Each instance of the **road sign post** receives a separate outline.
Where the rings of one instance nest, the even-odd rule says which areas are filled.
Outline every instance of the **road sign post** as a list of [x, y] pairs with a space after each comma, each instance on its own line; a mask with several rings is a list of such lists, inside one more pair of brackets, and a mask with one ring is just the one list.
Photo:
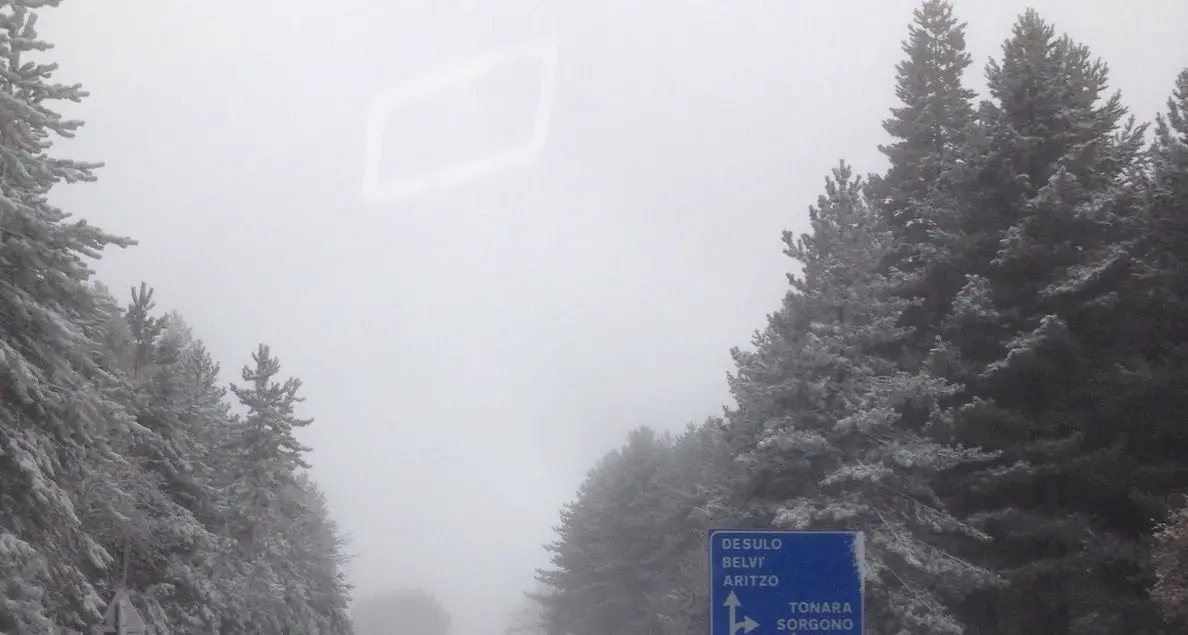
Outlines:
[[863, 635], [863, 536], [861, 532], [811, 532], [710, 530], [710, 635]]

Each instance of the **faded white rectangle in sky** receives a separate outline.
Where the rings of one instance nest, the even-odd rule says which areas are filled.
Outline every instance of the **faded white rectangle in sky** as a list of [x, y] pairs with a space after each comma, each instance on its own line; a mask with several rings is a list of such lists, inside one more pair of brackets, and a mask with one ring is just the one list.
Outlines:
[[363, 199], [372, 204], [387, 203], [452, 186], [533, 162], [540, 153], [548, 136], [555, 89], [558, 47], [555, 37], [487, 53], [438, 73], [404, 83], [377, 97], [371, 104], [366, 127]]

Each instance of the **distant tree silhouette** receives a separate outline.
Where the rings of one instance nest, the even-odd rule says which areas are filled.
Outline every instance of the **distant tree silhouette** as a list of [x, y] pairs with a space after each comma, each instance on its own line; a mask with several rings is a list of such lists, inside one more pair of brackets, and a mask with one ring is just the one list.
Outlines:
[[504, 635], [541, 635], [545, 634], [544, 625], [544, 606], [541, 599], [548, 591], [542, 584], [536, 590], [522, 595], [519, 602], [513, 612], [509, 615], [508, 622], [504, 630]]
[[436, 597], [423, 589], [411, 589], [383, 593], [358, 601], [351, 611], [356, 635], [447, 635], [451, 620], [450, 615]]

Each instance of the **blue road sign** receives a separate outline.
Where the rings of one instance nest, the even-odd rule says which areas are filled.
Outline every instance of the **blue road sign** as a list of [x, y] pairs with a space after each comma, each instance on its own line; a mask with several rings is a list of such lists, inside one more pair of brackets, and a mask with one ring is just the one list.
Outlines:
[[863, 590], [862, 579], [863, 537], [861, 532], [807, 532], [710, 530], [710, 635], [863, 635]]

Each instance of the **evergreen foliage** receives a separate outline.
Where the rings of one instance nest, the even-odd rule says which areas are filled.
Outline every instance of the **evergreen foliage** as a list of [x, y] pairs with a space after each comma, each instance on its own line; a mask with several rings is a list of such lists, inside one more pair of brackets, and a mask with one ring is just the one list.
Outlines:
[[[989, 97], [978, 105], [966, 85], [965, 27], [945, 0], [926, 0], [915, 13], [895, 75], [897, 104], [885, 122], [887, 171], [862, 179], [843, 161], [830, 172], [804, 235], [784, 234], [785, 252], [798, 266], [783, 297], [747, 349], [735, 348], [728, 383], [734, 401], [723, 414], [674, 435], [639, 427], [595, 466], [561, 516], [547, 566], [507, 632], [523, 635], [680, 635], [706, 631], [708, 528], [850, 529], [866, 533], [868, 631], [881, 634], [1152, 635], [1180, 632], [1188, 625], [1188, 429], [1181, 420], [1188, 404], [1188, 119], [1188, 69], [1176, 78], [1166, 111], [1149, 128], [1130, 119], [1102, 61], [1030, 10], [1021, 15], [985, 75]], [[434, 597], [421, 591], [372, 598], [348, 611], [344, 539], [308, 469], [300, 379], [287, 378], [269, 346], [259, 345], [237, 384], [223, 384], [219, 366], [179, 314], [159, 312], [147, 283], [133, 289], [125, 304], [92, 278], [89, 261], [134, 242], [75, 220], [47, 202], [57, 184], [93, 180], [98, 164], [55, 158], [53, 142], [81, 126], [55, 113], [54, 104], [86, 97], [80, 87], [53, 82], [57, 66], [28, 59], [53, 48], [36, 36], [37, 13], [57, 0], [0, 2], [0, 417], [0, 634], [88, 633], [98, 625], [107, 599], [122, 587], [157, 635], [342, 635], [402, 631], [446, 635], [451, 617]]]
[[231, 415], [217, 365], [178, 314], [156, 314], [152, 290], [142, 283], [125, 308], [92, 278], [87, 263], [109, 247], [131, 246], [133, 241], [106, 233], [48, 204], [54, 185], [93, 180], [97, 164], [56, 158], [51, 154], [54, 137], [70, 137], [82, 122], [66, 120], [52, 110], [53, 104], [85, 98], [82, 88], [53, 82], [56, 65], [31, 61], [27, 54], [52, 48], [36, 36], [37, 10], [59, 4], [53, 0], [11, 0], [0, 4], [0, 198], [0, 633], [11, 635], [93, 631], [117, 588], [124, 588], [154, 634], [347, 635], [353, 631], [346, 611], [349, 589], [342, 575], [343, 542], [322, 494], [303, 471], [307, 466], [292, 429], [309, 424], [294, 415], [300, 381], [273, 382], [280, 365], [262, 345], [244, 386], [232, 391], [251, 411], [243, 420]]
[[1180, 502], [1188, 487], [1188, 430], [1181, 421], [1188, 404], [1188, 221], [1188, 70], [1179, 76], [1167, 111], [1150, 130], [1127, 116], [1120, 94], [1110, 92], [1106, 64], [1030, 10], [1019, 17], [998, 58], [985, 66], [989, 98], [978, 105], [962, 79], [969, 64], [963, 25], [944, 0], [927, 0], [916, 10], [896, 73], [898, 102], [883, 126], [893, 140], [881, 148], [891, 165], [865, 185], [844, 162], [827, 177], [825, 193], [810, 211], [811, 233], [785, 237], [786, 253], [800, 264], [785, 298], [747, 349], [734, 349], [733, 402], [723, 419], [692, 427], [682, 445], [642, 430], [600, 462], [564, 511], [541, 596], [548, 635], [649, 635], [664, 628], [646, 618], [657, 615], [687, 631], [705, 631], [705, 540], [681, 540], [682, 532], [731, 527], [862, 530], [867, 534], [868, 633], [1094, 634], [1179, 632], [1185, 626], [1187, 517]]

